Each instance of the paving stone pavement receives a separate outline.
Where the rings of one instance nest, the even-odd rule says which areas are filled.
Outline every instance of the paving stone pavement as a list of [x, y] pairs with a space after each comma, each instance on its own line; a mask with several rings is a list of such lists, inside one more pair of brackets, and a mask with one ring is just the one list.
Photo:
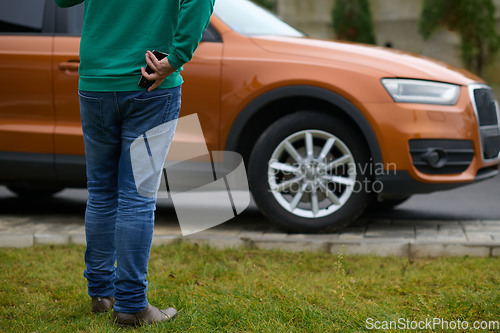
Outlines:
[[[295, 234], [286, 232], [266, 220], [257, 212], [249, 212], [217, 227], [192, 235], [183, 237], [174, 216], [164, 216], [157, 218], [152, 245], [167, 244], [174, 242], [188, 242], [207, 245], [218, 248], [239, 247], [266, 249], [279, 249], [287, 251], [318, 251], [336, 254], [340, 252], [350, 255], [398, 256], [412, 258], [454, 256], [500, 257], [500, 220], [473, 220], [453, 221], [431, 220], [408, 220], [360, 219], [347, 228], [335, 233], [325, 234]], [[83, 217], [61, 215], [37, 216], [26, 217], [15, 215], [1, 215], [0, 220], [0, 247], [26, 247], [41, 244], [85, 244], [85, 237]]]

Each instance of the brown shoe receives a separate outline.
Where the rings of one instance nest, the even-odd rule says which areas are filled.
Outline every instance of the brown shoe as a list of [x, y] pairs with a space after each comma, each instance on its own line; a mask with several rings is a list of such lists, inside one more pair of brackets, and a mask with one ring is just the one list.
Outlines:
[[114, 305], [115, 301], [115, 297], [92, 297], [92, 311], [95, 313], [101, 313], [106, 312], [112, 309]]
[[168, 321], [172, 319], [177, 315], [177, 311], [173, 308], [169, 308], [161, 310], [155, 307], [148, 303], [147, 307], [143, 310], [139, 312], [135, 313], [125, 313], [114, 311], [112, 317], [112, 321], [116, 323], [121, 326], [135, 326], [148, 325]]

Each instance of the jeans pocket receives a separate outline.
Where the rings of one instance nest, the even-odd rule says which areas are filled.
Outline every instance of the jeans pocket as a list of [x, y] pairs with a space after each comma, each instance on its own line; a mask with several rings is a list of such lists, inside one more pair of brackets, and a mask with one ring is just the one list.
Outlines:
[[87, 96], [87, 93], [79, 91], [80, 111], [82, 124], [82, 128], [85, 133], [91, 136], [104, 132], [104, 126], [102, 114], [102, 99], [97, 97]]
[[170, 93], [144, 98], [140, 98], [134, 97], [130, 99], [131, 110], [127, 118], [127, 124], [129, 128], [138, 132], [138, 134], [142, 134], [149, 130], [166, 122], [171, 111], [172, 94]]

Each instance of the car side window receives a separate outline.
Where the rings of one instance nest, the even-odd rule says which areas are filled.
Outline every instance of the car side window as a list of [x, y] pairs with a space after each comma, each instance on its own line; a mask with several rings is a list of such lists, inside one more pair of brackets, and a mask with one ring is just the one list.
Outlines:
[[76, 36], [80, 36], [82, 31], [83, 24], [84, 8], [84, 4], [82, 3], [72, 7], [66, 8], [62, 8], [56, 7], [55, 9], [56, 25], [55, 30], [56, 34], [63, 34]]
[[61, 8], [57, 7], [53, 0], [17, 0], [13, 1], [0, 1], [0, 34], [59, 34], [80, 36], [82, 29], [84, 8], [83, 4], [68, 8]]
[[[18, 0], [14, 1], [0, 1], [0, 33], [4, 33], [53, 34], [72, 35], [77, 36], [81, 35], [83, 23], [84, 7], [83, 3], [69, 8], [60, 8], [55, 5], [54, 1], [50, 0]], [[210, 24], [203, 34], [202, 41], [207, 42], [222, 42], [221, 36], [213, 26]]]
[[18, 0], [14, 1], [0, 1], [0, 33], [39, 33], [43, 32], [45, 0]]
[[216, 29], [210, 24], [204, 32], [202, 38], [201, 42], [222, 42], [222, 39], [220, 35]]

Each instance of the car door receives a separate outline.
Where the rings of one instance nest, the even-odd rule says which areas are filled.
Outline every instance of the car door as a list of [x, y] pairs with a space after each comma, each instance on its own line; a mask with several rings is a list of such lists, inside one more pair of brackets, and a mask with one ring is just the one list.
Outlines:
[[54, 38], [52, 72], [53, 78], [55, 113], [54, 146], [55, 156], [54, 160], [58, 181], [68, 185], [85, 186], [85, 163], [83, 137], [79, 110], [78, 87], [79, 46], [83, 20], [84, 5], [81, 4], [70, 8], [62, 8], [54, 7], [54, 14], [56, 23], [56, 30]]
[[[57, 20], [59, 30], [54, 39], [53, 74], [54, 79], [55, 123], [55, 161], [58, 178], [67, 182], [76, 184], [85, 178], [84, 171], [84, 150], [77, 93], [78, 85], [78, 66], [79, 62], [78, 51], [83, 15], [83, 9], [79, 6], [62, 10], [58, 9]], [[181, 116], [197, 114], [202, 127], [206, 142], [210, 150], [217, 150], [219, 141], [220, 75], [221, 70], [222, 42], [220, 36], [214, 28], [210, 26], [204, 34], [202, 40], [191, 61], [185, 65], [182, 74], [184, 78]], [[179, 126], [174, 139], [188, 149], [192, 143], [198, 144], [199, 137], [193, 137], [190, 130]]]
[[41, 0], [0, 1], [0, 163], [0, 173], [2, 179], [16, 179], [45, 178], [50, 179], [54, 174], [52, 162], [54, 151], [54, 123], [55, 117], [53, 101], [52, 75], [51, 70], [52, 51], [54, 40], [50, 33], [53, 25], [46, 17], [45, 4], [49, 1]]
[[[182, 89], [182, 103], [180, 117], [193, 114], [197, 114], [200, 121], [204, 136], [204, 139], [210, 151], [219, 149], [220, 108], [221, 68], [223, 45], [221, 36], [213, 26], [209, 25], [204, 34], [201, 42], [194, 54], [192, 59], [189, 63], [185, 64], [182, 74], [184, 81]], [[196, 145], [200, 144], [199, 140], [189, 129], [178, 126], [174, 139], [188, 149], [192, 144]], [[177, 159], [177, 157], [170, 154], [169, 159]]]

